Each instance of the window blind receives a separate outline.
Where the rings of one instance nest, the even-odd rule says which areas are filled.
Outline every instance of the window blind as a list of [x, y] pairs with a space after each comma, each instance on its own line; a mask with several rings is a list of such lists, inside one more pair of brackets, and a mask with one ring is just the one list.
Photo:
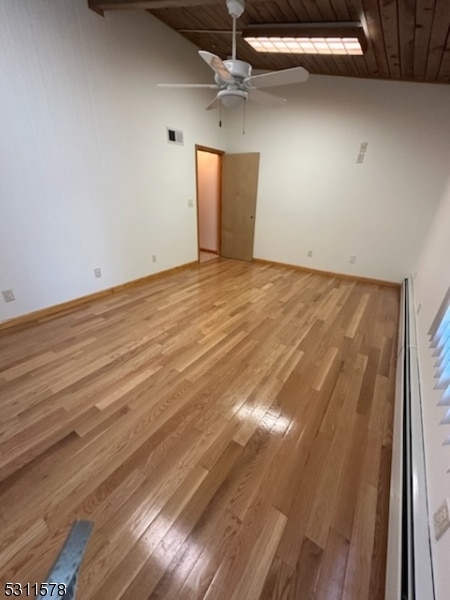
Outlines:
[[[433, 354], [436, 358], [435, 367], [436, 388], [442, 390], [442, 395], [438, 404], [446, 408], [440, 424], [450, 424], [450, 287], [439, 310], [429, 332]], [[444, 444], [450, 445], [450, 433], [444, 438]]]

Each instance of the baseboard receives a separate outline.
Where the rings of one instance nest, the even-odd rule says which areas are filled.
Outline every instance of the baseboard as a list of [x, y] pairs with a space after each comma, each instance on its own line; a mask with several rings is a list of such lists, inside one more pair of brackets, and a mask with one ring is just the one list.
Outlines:
[[218, 255], [219, 255], [219, 252], [217, 250], [213, 250], [204, 248], [199, 248], [200, 251], [211, 253]]
[[41, 309], [1, 322], [0, 323], [0, 331], [15, 327], [32, 325], [44, 319], [60, 316], [64, 312], [78, 307], [84, 304], [89, 303], [110, 295], [143, 285], [161, 277], [169, 275], [198, 266], [198, 261], [191, 262], [166, 270], [159, 272], [106, 289], [62, 303]]
[[257, 258], [253, 258], [253, 262], [261, 264], [285, 267], [304, 272], [334, 277], [347, 280], [371, 284], [388, 287], [401, 288], [401, 282], [397, 282], [382, 280], [355, 275], [332, 272], [315, 269], [303, 266]]

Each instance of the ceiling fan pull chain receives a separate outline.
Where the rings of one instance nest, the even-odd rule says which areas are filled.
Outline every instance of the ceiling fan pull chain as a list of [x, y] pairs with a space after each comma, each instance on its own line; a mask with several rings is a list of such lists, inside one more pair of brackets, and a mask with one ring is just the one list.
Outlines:
[[222, 102], [220, 102], [219, 109], [219, 127], [222, 127], [222, 112], [223, 108], [222, 106]]
[[247, 100], [244, 100], [243, 105], [244, 103], [243, 114], [243, 126], [242, 135], [245, 135], [246, 119], [246, 108]]

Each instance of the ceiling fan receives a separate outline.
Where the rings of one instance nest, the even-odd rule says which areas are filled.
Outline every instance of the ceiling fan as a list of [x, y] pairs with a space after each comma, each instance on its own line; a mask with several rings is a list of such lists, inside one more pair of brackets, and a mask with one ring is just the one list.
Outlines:
[[201, 57], [215, 73], [215, 84], [157, 84], [161, 87], [190, 88], [209, 88], [218, 90], [216, 97], [206, 108], [210, 110], [217, 108], [222, 104], [227, 107], [235, 107], [248, 99], [267, 106], [276, 107], [284, 104], [286, 99], [259, 90], [263, 88], [301, 83], [305, 82], [309, 76], [308, 71], [302, 67], [296, 67], [252, 76], [252, 67], [249, 63], [236, 59], [236, 20], [241, 16], [245, 9], [245, 0], [226, 0], [228, 11], [233, 20], [232, 43], [232, 58], [224, 61], [216, 55], [206, 51], [198, 51]]

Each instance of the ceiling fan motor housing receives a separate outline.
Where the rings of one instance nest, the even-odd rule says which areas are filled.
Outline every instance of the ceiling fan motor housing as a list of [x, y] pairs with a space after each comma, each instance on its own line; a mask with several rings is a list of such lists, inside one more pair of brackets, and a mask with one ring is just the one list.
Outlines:
[[230, 73], [235, 77], [244, 79], [251, 76], [252, 68], [250, 64], [244, 61], [239, 60], [235, 59], [224, 60], [224, 63]]
[[251, 76], [252, 68], [250, 64], [244, 61], [231, 59], [223, 61], [227, 69], [234, 77], [234, 81], [231, 83], [227, 80], [222, 79], [217, 73], [215, 76], [215, 80], [219, 87], [224, 88], [240, 88], [244, 89], [244, 83], [245, 79]]

